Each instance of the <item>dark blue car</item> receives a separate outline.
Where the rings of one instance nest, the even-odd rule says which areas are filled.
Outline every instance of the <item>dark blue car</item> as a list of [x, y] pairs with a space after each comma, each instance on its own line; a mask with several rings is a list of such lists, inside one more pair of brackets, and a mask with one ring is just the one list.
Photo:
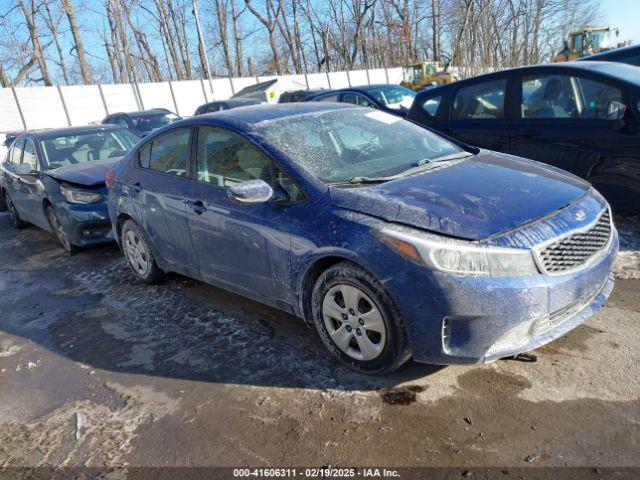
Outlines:
[[0, 167], [0, 210], [9, 210], [14, 227], [19, 228], [32, 224], [54, 233], [66, 251], [73, 252], [78, 247], [112, 240], [110, 223], [107, 210], [105, 179], [106, 172], [139, 141], [140, 137], [129, 130], [113, 126], [86, 126], [25, 132], [14, 141]]
[[575, 328], [602, 305], [613, 288], [612, 266], [619, 243], [607, 203], [589, 184], [571, 174], [528, 160], [456, 144], [410, 122], [380, 111], [332, 103], [297, 103], [243, 108], [184, 120], [153, 133], [115, 166], [108, 176], [109, 210], [117, 239], [134, 274], [143, 281], [157, 282], [165, 271], [180, 272], [298, 315], [316, 327], [325, 346], [341, 361], [360, 372], [379, 373], [394, 370], [412, 356], [416, 361], [443, 364], [486, 362], [540, 346]]
[[517, 68], [483, 75], [419, 93], [407, 118], [472, 145], [536, 160], [561, 168], [581, 177], [593, 184], [617, 210], [640, 210], [640, 69], [620, 63], [590, 61], [586, 62], [567, 62]]
[[352, 87], [341, 89], [321, 91], [312, 95], [308, 95], [301, 101], [310, 102], [333, 102], [346, 103], [364, 107], [375, 108], [396, 115], [403, 117], [407, 115], [412, 105], [416, 92], [400, 85], [386, 84], [371, 85]]
[[633, 66], [640, 67], [640, 45], [633, 45], [631, 46], [614, 49], [580, 58], [575, 61], [598, 61], [615, 62], [628, 64]]

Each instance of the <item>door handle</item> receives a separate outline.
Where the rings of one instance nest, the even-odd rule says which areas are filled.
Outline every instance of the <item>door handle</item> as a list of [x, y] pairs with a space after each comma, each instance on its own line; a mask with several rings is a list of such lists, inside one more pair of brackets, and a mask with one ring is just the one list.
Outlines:
[[204, 204], [203, 201], [199, 200], [187, 200], [186, 203], [197, 215], [202, 215], [205, 211], [206, 213], [207, 209]]
[[539, 130], [531, 129], [525, 129], [520, 132], [518, 136], [525, 139], [537, 137], [541, 136], [541, 132]]

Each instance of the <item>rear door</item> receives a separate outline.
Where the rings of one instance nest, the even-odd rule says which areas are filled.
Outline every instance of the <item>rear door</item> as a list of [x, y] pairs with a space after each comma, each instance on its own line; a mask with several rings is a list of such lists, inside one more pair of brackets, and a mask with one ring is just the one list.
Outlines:
[[185, 199], [189, 181], [190, 155], [192, 127], [185, 127], [171, 130], [154, 138], [139, 149], [137, 156], [137, 167], [133, 171], [132, 177], [128, 182], [126, 194], [131, 198], [139, 222], [156, 253], [169, 269], [192, 274], [192, 259], [191, 244], [188, 234], [188, 221], [186, 215]]
[[[517, 80], [517, 94], [520, 118], [514, 122], [511, 137], [511, 150], [513, 154], [533, 159], [562, 168], [590, 181], [612, 202], [617, 203], [634, 189], [636, 197], [640, 188], [638, 182], [640, 167], [640, 156], [637, 112], [633, 100], [637, 94], [628, 85], [582, 71], [563, 70], [551, 73], [547, 70], [520, 75]], [[620, 102], [627, 106], [627, 111], [624, 122], [618, 125], [607, 120], [607, 112], [610, 102]]]

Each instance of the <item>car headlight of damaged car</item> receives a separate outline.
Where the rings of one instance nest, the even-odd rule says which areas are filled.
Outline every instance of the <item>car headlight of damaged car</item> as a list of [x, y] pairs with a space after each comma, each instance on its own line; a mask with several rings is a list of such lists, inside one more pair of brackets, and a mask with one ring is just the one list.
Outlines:
[[65, 199], [68, 203], [77, 204], [86, 204], [97, 203], [103, 200], [103, 196], [99, 193], [72, 187], [68, 185], [60, 185], [60, 189], [61, 193]]
[[452, 239], [405, 227], [389, 227], [378, 231], [377, 236], [381, 241], [404, 257], [421, 264], [444, 272], [475, 275], [494, 275], [498, 276], [517, 275], [529, 275], [539, 273], [530, 250], [523, 249], [482, 246], [475, 242]]

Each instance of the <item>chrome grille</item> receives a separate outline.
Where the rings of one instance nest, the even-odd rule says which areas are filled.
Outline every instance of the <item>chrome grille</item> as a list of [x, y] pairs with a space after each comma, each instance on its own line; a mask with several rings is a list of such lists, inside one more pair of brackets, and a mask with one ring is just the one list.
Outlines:
[[549, 275], [565, 273], [579, 268], [599, 253], [608, 245], [612, 230], [609, 210], [605, 209], [595, 224], [586, 230], [571, 234], [536, 251], [538, 262], [543, 271]]

